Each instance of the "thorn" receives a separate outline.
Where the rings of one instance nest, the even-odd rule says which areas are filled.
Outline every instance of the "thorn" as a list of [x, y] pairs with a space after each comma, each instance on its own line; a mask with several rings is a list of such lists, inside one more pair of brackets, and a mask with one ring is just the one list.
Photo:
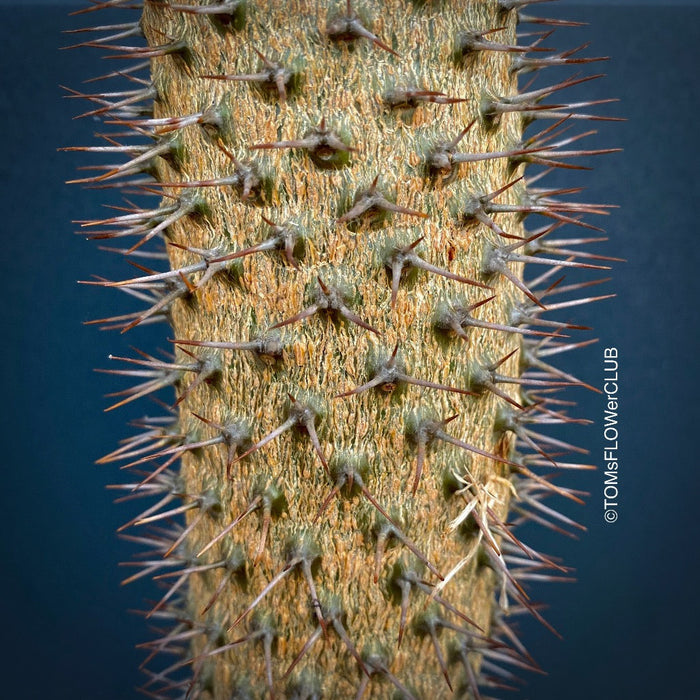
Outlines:
[[351, 0], [347, 0], [346, 9], [346, 13], [333, 17], [327, 22], [326, 29], [326, 34], [331, 41], [338, 42], [353, 42], [363, 38], [368, 40], [377, 46], [395, 56], [400, 58], [399, 54], [390, 47], [365, 27], [360, 18], [352, 9], [351, 4]]
[[455, 104], [467, 101], [466, 98], [459, 98], [449, 97], [444, 93], [437, 91], [421, 89], [413, 87], [395, 87], [385, 92], [382, 97], [384, 104], [390, 109], [416, 109], [421, 103], [446, 104]]
[[391, 275], [391, 305], [394, 309], [401, 277], [405, 274], [405, 268], [413, 267], [453, 280], [466, 284], [492, 290], [493, 288], [485, 284], [456, 274], [431, 264], [426, 261], [413, 251], [423, 240], [425, 236], [422, 236], [409, 245], [401, 247], [394, 245], [387, 248], [383, 257], [384, 266]]
[[270, 60], [254, 47], [255, 52], [262, 62], [262, 66], [257, 73], [241, 74], [210, 74], [200, 75], [201, 78], [225, 81], [251, 82], [257, 84], [266, 94], [277, 96], [281, 104], [285, 104], [290, 93], [297, 89], [300, 82], [300, 75], [296, 72], [287, 68], [275, 61]]
[[322, 310], [333, 316], [340, 316], [352, 323], [379, 336], [381, 333], [362, 319], [348, 308], [347, 304], [351, 302], [355, 295], [354, 291], [348, 287], [338, 286], [331, 286], [324, 283], [320, 276], [316, 276], [318, 285], [312, 292], [313, 300], [312, 304], [293, 316], [277, 323], [269, 328], [274, 329], [295, 323], [310, 317]]
[[371, 388], [378, 387], [387, 392], [393, 392], [401, 383], [466, 395], [475, 395], [470, 391], [413, 377], [405, 373], [405, 366], [401, 358], [397, 357], [398, 347], [398, 342], [389, 358], [376, 353], [370, 354], [369, 363], [371, 380], [351, 390], [338, 394], [333, 398], [340, 398], [358, 394]]
[[232, 462], [234, 464], [260, 449], [287, 431], [293, 428], [305, 430], [309, 436], [314, 450], [326, 471], [328, 471], [328, 465], [320, 444], [315, 428], [315, 421], [321, 417], [321, 410], [310, 402], [305, 403], [297, 400], [288, 394], [290, 402], [288, 410], [288, 418], [281, 425], [265, 436]]
[[357, 149], [348, 145], [334, 132], [326, 127], [324, 117], [319, 126], [311, 129], [304, 134], [302, 139], [263, 143], [251, 146], [248, 150], [283, 149], [289, 148], [305, 150], [315, 165], [323, 169], [337, 169], [348, 165], [350, 161], [350, 153], [357, 152]]
[[368, 189], [359, 191], [355, 196], [351, 208], [344, 214], [336, 219], [336, 223], [351, 222], [363, 218], [367, 219], [370, 225], [378, 223], [392, 213], [398, 213], [421, 218], [430, 218], [427, 214], [405, 207], [399, 206], [387, 199], [382, 193], [377, 190], [378, 174]]

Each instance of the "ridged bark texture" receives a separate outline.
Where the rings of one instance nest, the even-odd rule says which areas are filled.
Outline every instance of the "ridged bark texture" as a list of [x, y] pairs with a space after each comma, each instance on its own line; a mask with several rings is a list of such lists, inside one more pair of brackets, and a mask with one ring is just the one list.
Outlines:
[[[212, 362], [215, 371], [188, 393], [180, 405], [179, 428], [193, 441], [222, 436], [219, 426], [237, 426], [248, 439], [185, 452], [180, 480], [192, 529], [177, 551], [190, 560], [248, 508], [252, 511], [195, 561], [197, 566], [226, 562], [189, 578], [187, 606], [202, 628], [192, 641], [197, 698], [288, 697], [364, 698], [453, 696], [441, 666], [450, 666], [450, 682], [459, 697], [469, 683], [449, 658], [476, 632], [488, 636], [497, 579], [482, 553], [484, 535], [477, 526], [450, 524], [474, 498], [482, 519], [505, 519], [511, 490], [507, 465], [420, 432], [431, 422], [456, 417], [442, 429], [460, 441], [503, 458], [510, 454], [511, 440], [494, 430], [496, 410], [506, 403], [488, 390], [472, 396], [404, 381], [403, 376], [462, 390], [478, 388], [473, 367], [498, 361], [519, 347], [518, 334], [465, 325], [466, 338], [436, 327], [439, 312], [496, 297], [472, 312], [476, 319], [505, 325], [520, 293], [505, 277], [483, 275], [484, 251], [498, 236], [474, 218], [460, 216], [460, 205], [475, 194], [491, 193], [519, 177], [507, 157], [456, 165], [450, 177], [427, 170], [425, 161], [434, 145], [450, 141], [477, 118], [455, 150], [469, 154], [513, 150], [521, 140], [521, 119], [507, 114], [494, 124], [477, 119], [485, 95], [513, 96], [517, 90], [509, 52], [479, 51], [455, 61], [455, 42], [459, 31], [501, 29], [497, 41], [515, 45], [515, 13], [502, 13], [494, 1], [353, 2], [355, 17], [387, 47], [366, 37], [330, 36], [335, 17], [347, 15], [345, 3], [295, 0], [248, 3], [245, 25], [237, 29], [157, 3], [146, 3], [142, 26], [151, 47], [175, 41], [177, 51], [152, 59], [156, 119], [209, 111], [209, 121], [174, 131], [171, 155], [155, 163], [159, 182], [187, 183], [232, 176], [232, 185], [163, 188], [168, 198], [194, 197], [200, 209], [167, 228], [171, 243], [230, 254], [287, 232], [300, 236], [291, 255], [278, 248], [244, 255], [170, 309], [177, 340], [245, 342], [260, 338], [281, 342], [281, 355], [180, 345], [177, 359], [192, 362], [183, 349]], [[414, 253], [439, 269], [492, 286], [491, 290], [407, 266], [392, 306], [391, 253], [423, 237]], [[324, 126], [353, 150], [297, 146], [249, 150], [252, 146], [304, 139]], [[464, 101], [421, 99], [401, 108], [387, 104], [387, 92], [404, 88], [435, 91]], [[289, 81], [221, 80], [201, 76], [263, 74], [273, 63], [297, 72]], [[404, 373], [359, 393], [340, 396], [376, 377], [383, 367]], [[173, 269], [201, 259], [191, 251], [168, 246]], [[503, 214], [498, 224], [513, 237], [525, 235], [515, 214]], [[285, 424], [288, 429], [239, 460], [248, 449]], [[518, 375], [517, 353], [498, 369], [502, 374]], [[519, 182], [498, 200], [515, 203], [523, 188]], [[315, 305], [317, 312], [275, 329], [276, 325]], [[414, 494], [418, 454], [425, 447], [424, 469]], [[412, 211], [385, 211], [385, 200]], [[197, 375], [186, 375], [179, 389], [184, 392]], [[373, 206], [362, 213], [363, 192]]]

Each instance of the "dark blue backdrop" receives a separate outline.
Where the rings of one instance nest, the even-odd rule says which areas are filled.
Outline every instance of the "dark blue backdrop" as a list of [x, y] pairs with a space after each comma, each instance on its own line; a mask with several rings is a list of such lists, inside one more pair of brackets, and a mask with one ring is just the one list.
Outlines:
[[[600, 145], [622, 145], [625, 154], [598, 160], [595, 173], [579, 180], [588, 186], [587, 200], [621, 204], [609, 221], [610, 253], [629, 259], [615, 271], [616, 300], [584, 310], [576, 317], [595, 327], [602, 343], [580, 356], [587, 380], [598, 382], [602, 376], [602, 347], [616, 345], [621, 353], [621, 519], [613, 526], [602, 521], [602, 473], [588, 474], [579, 483], [592, 492], [588, 506], [574, 513], [590, 530], [578, 543], [537, 535], [544, 551], [563, 554], [578, 571], [578, 583], [538, 589], [536, 596], [549, 602], [548, 617], [566, 638], [562, 643], [536, 624], [526, 624], [524, 639], [549, 676], [532, 678], [517, 697], [545, 700], [697, 698], [697, 481], [697, 323], [699, 246], [696, 210], [700, 194], [697, 181], [700, 42], [700, 11], [691, 7], [546, 7], [548, 12], [590, 21], [590, 28], [557, 32], [568, 47], [591, 39], [594, 53], [611, 55], [607, 79], [585, 89], [587, 95], [622, 98], [616, 112], [630, 119], [626, 124], [601, 126]], [[103, 485], [114, 479], [114, 469], [91, 464], [125, 435], [124, 419], [141, 415], [142, 408], [104, 416], [101, 393], [116, 386], [90, 370], [105, 365], [108, 353], [125, 353], [128, 342], [149, 348], [163, 336], [139, 331], [127, 340], [82, 326], [81, 321], [108, 313], [114, 294], [79, 287], [74, 282], [95, 273], [116, 278], [122, 274], [115, 261], [74, 235], [70, 220], [95, 217], [105, 197], [62, 185], [75, 173], [76, 158], [56, 151], [57, 146], [89, 143], [96, 123], [70, 121], [79, 106], [62, 98], [58, 83], [75, 86], [96, 71], [84, 54], [56, 51], [63, 40], [58, 30], [71, 26], [65, 8], [14, 6], [2, 11], [0, 91], [4, 151], [0, 164], [0, 211], [2, 215], [4, 299], [0, 305], [3, 332], [3, 436], [2, 537], [2, 696], [17, 698], [131, 698], [140, 679], [134, 645], [148, 637], [141, 620], [125, 612], [140, 605], [151, 586], [120, 589], [117, 561], [129, 558], [130, 548], [113, 535], [128, 509], [113, 506]], [[585, 434], [595, 461], [601, 462], [600, 423]], [[584, 398], [580, 414], [600, 417], [602, 402], [592, 395]]]

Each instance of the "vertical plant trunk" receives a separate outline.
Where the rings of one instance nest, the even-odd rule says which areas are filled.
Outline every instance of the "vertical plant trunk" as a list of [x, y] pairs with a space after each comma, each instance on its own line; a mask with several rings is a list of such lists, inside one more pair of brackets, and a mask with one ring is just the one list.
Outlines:
[[[387, 0], [383, 2], [205, 2], [145, 2], [140, 28], [151, 48], [132, 55], [150, 58], [152, 113], [116, 112], [129, 129], [153, 138], [154, 149], [97, 179], [104, 182], [143, 169], [159, 184], [133, 185], [161, 190], [160, 215], [139, 214], [133, 255], [165, 235], [171, 273], [126, 280], [121, 287], [156, 290], [154, 303], [125, 327], [168, 315], [177, 353], [173, 363], [137, 358], [157, 386], [177, 386], [177, 415], [167, 430], [156, 428], [150, 454], [128, 452], [133, 469], [154, 468], [139, 488], [165, 499], [129, 525], [161, 528], [144, 538], [162, 560], [154, 569], [166, 587], [150, 618], [175, 623], [150, 650], [185, 649], [183, 657], [152, 672], [145, 689], [159, 697], [242, 698], [477, 697], [482, 653], [528, 667], [533, 659], [510, 637], [503, 615], [509, 599], [521, 608], [529, 605], [519, 581], [507, 572], [505, 543], [537, 567], [552, 570], [555, 565], [520, 543], [506, 525], [511, 498], [520, 501], [538, 491], [576, 497], [535, 473], [550, 457], [521, 430], [547, 399], [519, 391], [520, 372], [535, 368], [549, 385], [581, 383], [543, 367], [537, 352], [546, 333], [529, 326], [545, 306], [537, 297], [556, 279], [545, 275], [534, 292], [522, 282], [526, 232], [522, 221], [540, 205], [559, 225], [600, 210], [558, 208], [528, 192], [523, 174], [526, 163], [559, 164], [556, 146], [522, 136], [536, 109], [567, 82], [518, 100], [517, 63], [527, 51], [516, 46], [519, 2]], [[528, 458], [513, 450], [517, 434], [532, 453]], [[185, 512], [185, 525], [169, 524], [169, 517]]]

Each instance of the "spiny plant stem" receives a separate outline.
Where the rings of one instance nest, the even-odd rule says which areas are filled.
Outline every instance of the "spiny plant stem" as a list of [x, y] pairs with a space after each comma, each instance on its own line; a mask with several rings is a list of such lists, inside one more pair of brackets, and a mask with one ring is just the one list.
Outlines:
[[[150, 64], [149, 80], [122, 71], [137, 90], [81, 95], [122, 132], [104, 136], [107, 147], [72, 149], [125, 154], [129, 161], [78, 181], [161, 197], [159, 206], [130, 204], [111, 218], [82, 223], [94, 238], [131, 237], [124, 253], [142, 275], [91, 284], [116, 287], [147, 303], [146, 311], [101, 320], [124, 331], [165, 318], [172, 324], [174, 356], [163, 361], [144, 353], [113, 373], [137, 379], [112, 408], [172, 386], [178, 398], [163, 420], [141, 420], [142, 432], [100, 461], [126, 460], [136, 477], [125, 498], [158, 497], [127, 525], [151, 534], [129, 537], [151, 548], [133, 579], [152, 574], [164, 591], [147, 616], [176, 623], [147, 649], [181, 655], [151, 672], [143, 690], [157, 697], [383, 698], [480, 697], [479, 686], [499, 684], [479, 668], [510, 678], [500, 667], [536, 668], [504, 617], [510, 608], [528, 611], [549, 627], [521, 585], [526, 580], [564, 580], [567, 569], [519, 541], [507, 519], [512, 502], [518, 515], [560, 530], [578, 524], [539, 502], [551, 493], [579, 502], [578, 493], [550, 482], [549, 468], [588, 468], [555, 460], [551, 452], [581, 450], [532, 430], [529, 424], [574, 422], [551, 393], [583, 382], [540, 359], [587, 344], [565, 341], [578, 325], [542, 319], [551, 295], [584, 289], [585, 283], [558, 288], [561, 268], [609, 269], [566, 247], [596, 240], [558, 238], [548, 246], [547, 235], [565, 225], [592, 227], [581, 216], [607, 213], [608, 206], [559, 201], [562, 191], [534, 189], [524, 176], [528, 165], [570, 166], [566, 159], [611, 151], [575, 151], [567, 120], [597, 118], [577, 111], [607, 101], [563, 103], [558, 93], [588, 80], [575, 77], [518, 92], [518, 72], [600, 60], [562, 51], [546, 60], [545, 34], [517, 43], [518, 12], [530, 2], [441, 0], [212, 2], [147, 0], [139, 23], [94, 28], [108, 33], [101, 41], [85, 42]], [[151, 247], [165, 241], [170, 271], [152, 271], [137, 260], [164, 258]], [[529, 233], [522, 222], [531, 214], [547, 217], [548, 227]], [[549, 266], [534, 281], [523, 281], [525, 262]], [[556, 122], [527, 138], [524, 129], [538, 117]], [[148, 46], [121, 46], [123, 38], [142, 33]], [[147, 140], [149, 145], [123, 146], [124, 132]], [[556, 309], [604, 298], [589, 297], [552, 305]]]
[[[478, 168], [465, 166], [450, 190], [436, 189], [415, 161], [421, 142], [451, 135], [478, 116], [479, 96], [486, 86], [473, 79], [480, 74], [497, 95], [516, 92], [507, 54], [484, 52], [469, 67], [456, 67], [450, 56], [451, 40], [461, 26], [497, 26], [494, 4], [445, 3], [427, 25], [413, 3], [389, 2], [374, 18], [374, 32], [387, 37], [409, 58], [400, 62], [365, 41], [349, 46], [318, 37], [333, 19], [311, 2], [273, 4], [241, 33], [220, 35], [213, 24], [148, 4], [142, 25], [151, 44], [162, 44], [162, 35], [179, 38], [190, 48], [190, 65], [180, 65], [168, 55], [152, 61], [158, 95], [155, 119], [193, 113], [227, 100], [234, 116], [225, 146], [240, 162], [252, 161], [271, 181], [269, 199], [257, 207], [230, 187], [217, 188], [210, 220], [180, 222], [169, 229], [171, 241], [204, 249], [223, 242], [240, 249], [266, 237], [261, 213], [273, 212], [277, 221], [296, 220], [311, 236], [301, 270], [293, 270], [278, 257], [262, 253], [247, 257], [240, 285], [215, 279], [198, 293], [196, 305], [176, 304], [171, 315], [176, 338], [245, 340], [306, 307], [305, 292], [320, 273], [356, 291], [359, 312], [382, 333], [378, 340], [355, 324], [317, 314], [286, 329], [282, 369], [261, 367], [239, 353], [226, 353], [220, 388], [192, 391], [181, 407], [180, 424], [194, 429], [193, 410], [221, 423], [229, 415], [250, 419], [256, 440], [283, 424], [288, 394], [312, 397], [324, 415], [316, 428], [327, 453], [365, 455], [371, 462], [366, 488], [383, 507], [403, 516], [402, 530], [426, 560], [445, 573], [464, 556], [465, 539], [449, 532], [449, 521], [459, 513], [460, 502], [447, 503], [441, 487], [442, 474], [469, 460], [470, 472], [501, 518], [505, 519], [509, 493], [502, 464], [444, 447], [429, 457], [419, 491], [411, 493], [412, 460], [406, 453], [402, 428], [407, 410], [420, 407], [441, 414], [460, 413], [453, 428], [465, 442], [507, 455], [509, 440], [496, 444], [491, 418], [500, 399], [491, 395], [472, 400], [449, 392], [407, 386], [400, 398], [379, 390], [337, 400], [333, 397], [366, 378], [368, 353], [374, 348], [390, 349], [398, 341], [412, 377], [466, 388], [465, 359], [473, 352], [471, 338], [441, 348], [429, 323], [437, 298], [461, 289], [435, 276], [423, 277], [413, 289], [403, 289], [393, 311], [388, 302], [390, 290], [379, 256], [379, 237], [420, 231], [425, 258], [464, 276], [478, 270], [485, 242], [475, 226], [462, 226], [444, 203], [476, 183], [489, 192], [507, 180], [508, 161], [502, 157]], [[230, 483], [225, 479], [219, 450], [184, 457], [182, 475], [190, 494], [213, 488], [222, 506], [221, 517], [202, 519], [189, 544], [199, 550], [247, 505], [251, 478], [263, 474], [283, 481], [289, 511], [274, 523], [261, 559], [252, 565], [262, 522], [253, 516], [236, 526], [235, 541], [249, 544], [248, 597], [253, 596], [280, 572], [286, 542], [307, 532], [321, 550], [316, 585], [321, 598], [336, 597], [342, 602], [347, 628], [360, 651], [375, 642], [388, 651], [392, 671], [421, 698], [445, 685], [428, 637], [409, 628], [398, 650], [399, 614], [387, 601], [386, 574], [406, 550], [398, 541], [381, 562], [382, 584], [374, 583], [374, 522], [384, 518], [374, 505], [361, 497], [334, 499], [316, 523], [311, 522], [332, 485], [300, 425], [235, 465]], [[276, 617], [279, 647], [272, 676], [280, 677], [314, 629], [310, 582], [294, 571], [257, 605]], [[305, 86], [286, 101], [265, 100], [249, 85], [202, 79], [199, 74], [254, 74], [260, 62], [256, 49], [265, 55], [282, 50], [305, 61]], [[350, 168], [326, 172], [292, 149], [251, 156], [250, 145], [302, 136], [323, 119], [355, 147]], [[352, 697], [358, 684], [357, 662], [332, 629], [296, 670], [311, 669], [334, 697]], [[182, 130], [183, 150], [187, 155], [180, 172], [160, 161], [160, 181], [213, 180], [236, 166], [202, 129]], [[368, 188], [379, 173], [381, 192], [430, 217], [423, 223], [396, 212], [388, 229], [378, 231], [362, 224], [354, 230], [336, 220], [350, 208], [348, 198]], [[494, 574], [475, 560], [442, 592], [485, 631], [489, 626]], [[382, 91], [408, 80], [466, 98], [464, 103], [421, 110], [408, 125], [378, 104]], [[265, 657], [259, 644], [249, 643], [236, 648], [236, 662], [211, 656], [213, 696], [226, 699], [247, 673], [261, 684], [265, 678]], [[507, 119], [495, 130], [471, 129], [461, 148], [473, 153], [506, 151], [521, 139], [516, 119]], [[236, 619], [245, 599], [232, 587], [209, 612], [209, 620]], [[214, 594], [220, 575], [190, 577], [190, 606], [200, 607]], [[485, 330], [478, 339], [483, 354], [498, 357], [514, 347], [506, 333]], [[506, 282], [497, 282], [498, 302], [489, 306], [486, 319], [504, 323], [512, 296]], [[415, 615], [424, 608], [427, 596], [414, 592], [410, 610]], [[170, 248], [173, 268], [186, 264], [182, 249]], [[522, 235], [520, 222], [502, 221], [512, 235]], [[515, 42], [513, 15], [501, 36]], [[195, 657], [205, 652], [206, 639], [195, 641]], [[371, 693], [380, 698], [387, 683], [374, 683]], [[477, 299], [485, 295], [476, 289], [465, 292]]]
[[[452, 40], [461, 26], [493, 27], [499, 22], [494, 4], [444, 3], [427, 25], [424, 10], [406, 2], [388, 2], [374, 17], [374, 32], [390, 39], [407, 60], [400, 61], [368, 42], [332, 43], [321, 34], [343, 6], [316, 9], [316, 3], [294, 2], [261, 7], [243, 32], [220, 34], [212, 23], [148, 4], [142, 25], [151, 44], [161, 44], [163, 36], [177, 37], [190, 49], [188, 65], [166, 56], [152, 60], [158, 96], [155, 119], [193, 113], [228, 100], [232, 114], [230, 135], [217, 135], [240, 163], [251, 162], [272, 181], [267, 201], [249, 204], [231, 187], [215, 188], [211, 218], [177, 223], [169, 228], [171, 241], [205, 249], [224, 242], [239, 249], [267, 236], [261, 214], [273, 213], [276, 221], [294, 220], [311, 235], [301, 270], [290, 269], [280, 257], [262, 253], [247, 257], [240, 284], [215, 279], [198, 292], [196, 304], [178, 303], [171, 313], [176, 338], [231, 340], [249, 338], [308, 306], [308, 290], [320, 273], [356, 292], [358, 313], [381, 332], [379, 340], [352, 322], [319, 314], [285, 328], [285, 354], [281, 368], [265, 368], [239, 353], [225, 353], [221, 387], [195, 389], [181, 405], [180, 423], [194, 429], [192, 410], [220, 423], [229, 415], [251, 420], [254, 440], [268, 434], [285, 421], [288, 394], [311, 397], [323, 413], [316, 428], [325, 453], [364, 455], [371, 461], [366, 486], [375, 501], [403, 517], [402, 531], [430, 565], [446, 573], [464, 556], [465, 539], [448, 531], [460, 508], [459, 498], [446, 502], [441, 477], [467, 461], [478, 488], [503, 520], [507, 511], [509, 491], [502, 464], [443, 446], [430, 455], [417, 493], [411, 491], [413, 460], [405, 451], [403, 426], [407, 410], [420, 407], [444, 415], [460, 413], [452, 428], [466, 442], [505, 456], [510, 440], [495, 441], [491, 416], [501, 399], [491, 395], [471, 399], [447, 392], [406, 385], [401, 398], [379, 390], [339, 399], [333, 397], [367, 378], [367, 355], [375, 348], [390, 350], [398, 341], [412, 377], [466, 389], [465, 362], [477, 338], [440, 345], [430, 324], [436, 299], [463, 289], [434, 275], [423, 275], [413, 288], [402, 290], [392, 311], [386, 274], [378, 257], [382, 236], [420, 232], [425, 258], [463, 276], [478, 271], [485, 241], [475, 225], [462, 226], [445, 203], [476, 184], [487, 192], [499, 188], [508, 178], [506, 158], [460, 168], [460, 178], [447, 189], [437, 189], [415, 160], [428, 141], [451, 136], [478, 116], [479, 97], [486, 86], [497, 94], [512, 94], [517, 90], [507, 53], [483, 52], [468, 66], [456, 66], [450, 56]], [[261, 559], [251, 564], [260, 534], [260, 517], [249, 517], [235, 528], [235, 541], [249, 544], [248, 598], [257, 595], [281, 570], [286, 542], [307, 531], [321, 551], [315, 585], [322, 600], [332, 596], [341, 600], [347, 629], [359, 651], [377, 643], [389, 652], [392, 671], [421, 698], [445, 685], [429, 639], [409, 627], [398, 650], [399, 614], [387, 601], [386, 574], [407, 549], [398, 542], [381, 560], [382, 583], [373, 582], [376, 521], [384, 519], [375, 505], [360, 497], [334, 499], [313, 525], [313, 519], [332, 484], [300, 425], [234, 465], [231, 482], [226, 481], [219, 450], [184, 456], [182, 474], [190, 494], [213, 488], [222, 506], [221, 516], [204, 518], [188, 540], [199, 550], [247, 505], [250, 480], [261, 473], [283, 481], [289, 510], [273, 524]], [[277, 618], [278, 650], [272, 676], [282, 675], [315, 627], [309, 583], [298, 570], [274, 587], [258, 606]], [[265, 55], [282, 52], [305, 63], [304, 87], [284, 101], [266, 100], [249, 84], [201, 79], [199, 74], [254, 74], [261, 64], [256, 50]], [[292, 149], [253, 154], [251, 144], [300, 138], [323, 119], [355, 149], [350, 167], [326, 172]], [[332, 629], [296, 670], [311, 669], [334, 697], [352, 697], [358, 685], [358, 664]], [[202, 129], [181, 130], [186, 161], [180, 172], [160, 161], [158, 178], [165, 182], [215, 179], [236, 166]], [[472, 561], [442, 592], [485, 631], [489, 628], [494, 573]], [[380, 173], [377, 190], [430, 217], [423, 223], [397, 211], [384, 230], [338, 223], [356, 193], [368, 189]], [[226, 698], [247, 673], [263, 684], [266, 660], [259, 644], [247, 643], [237, 648], [235, 665], [223, 656], [211, 658], [213, 696]], [[464, 103], [423, 108], [407, 123], [379, 103], [383, 91], [408, 81], [461, 96]], [[519, 142], [518, 120], [510, 117], [492, 131], [474, 127], [460, 145], [467, 153], [505, 152]], [[232, 585], [209, 612], [209, 620], [237, 619], [245, 598]], [[507, 333], [486, 330], [478, 335], [479, 352], [496, 358], [514, 347]], [[189, 605], [200, 608], [214, 594], [220, 575], [190, 577]], [[505, 322], [513, 295], [506, 280], [494, 285], [498, 301], [484, 309], [487, 321]], [[416, 590], [409, 605], [412, 616], [423, 610], [427, 597]], [[180, 248], [169, 248], [174, 269], [189, 262]], [[522, 225], [513, 218], [501, 222], [512, 235], [522, 235]], [[513, 15], [500, 36], [515, 43]], [[373, 683], [367, 695], [382, 696], [387, 682]], [[205, 653], [206, 638], [196, 640], [195, 655]], [[475, 300], [487, 295], [476, 289], [463, 292]], [[232, 632], [242, 636], [242, 623]]]

